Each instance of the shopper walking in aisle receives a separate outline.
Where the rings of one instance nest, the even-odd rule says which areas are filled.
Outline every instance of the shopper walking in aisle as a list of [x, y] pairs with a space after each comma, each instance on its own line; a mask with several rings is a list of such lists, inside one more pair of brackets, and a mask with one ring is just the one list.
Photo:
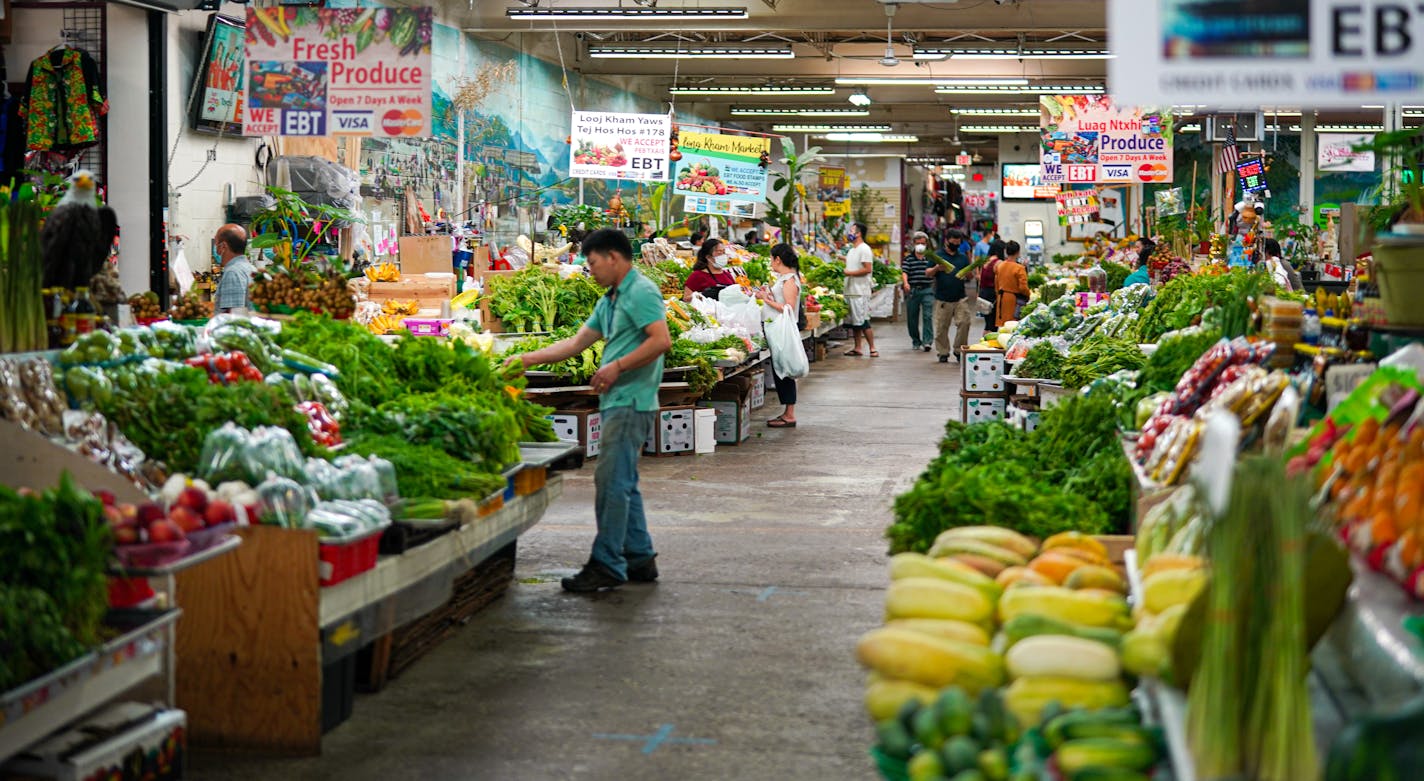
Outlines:
[[1005, 258], [997, 264], [995, 271], [995, 287], [997, 298], [996, 327], [1015, 319], [1020, 305], [1028, 300], [1031, 291], [1028, 286], [1026, 269], [1018, 260], [1021, 248], [1017, 241], [1008, 241], [1005, 247]]
[[[967, 245], [962, 230], [952, 229], [947, 232], [945, 246], [938, 253], [949, 265], [935, 262], [928, 273], [934, 284], [934, 345], [940, 363], [948, 363], [951, 355], [957, 356], [962, 348], [967, 346], [975, 305], [975, 301], [964, 281], [958, 274], [971, 264], [966, 254]], [[950, 326], [956, 328], [952, 344], [949, 337]]]
[[989, 257], [990, 245], [990, 237], [989, 232], [985, 231], [978, 234], [973, 247], [973, 256], [972, 260], [976, 260]]
[[246, 255], [247, 235], [245, 229], [238, 225], [229, 223], [220, 227], [214, 235], [214, 251], [221, 274], [214, 296], [215, 312], [224, 313], [247, 310], [250, 306], [249, 288], [256, 270], [250, 259]]
[[659, 409], [658, 388], [663, 372], [663, 354], [672, 346], [662, 297], [657, 285], [633, 269], [631, 242], [620, 230], [600, 229], [590, 234], [581, 245], [590, 275], [609, 292], [600, 298], [592, 315], [575, 335], [550, 346], [505, 361], [529, 366], [556, 363], [581, 353], [601, 339], [605, 342], [602, 366], [589, 383], [599, 392], [602, 418], [601, 453], [595, 471], [597, 534], [590, 559], [576, 576], [562, 579], [562, 588], [574, 592], [590, 592], [616, 587], [629, 580], [647, 582], [657, 580], [656, 555], [649, 532], [639, 486], [638, 461]]
[[875, 346], [873, 330], [870, 324], [870, 301], [873, 284], [872, 278], [874, 254], [864, 239], [867, 232], [866, 225], [854, 224], [846, 237], [853, 244], [846, 256], [846, 281], [844, 294], [850, 309], [848, 327], [853, 331], [854, 347], [845, 355], [858, 357], [864, 354], [861, 349], [862, 341], [868, 344], [870, 357], [880, 356]]
[[1149, 261], [1155, 250], [1155, 243], [1148, 238], [1144, 237], [1138, 240], [1136, 265], [1133, 271], [1125, 278], [1123, 283], [1124, 287], [1136, 284], [1150, 284]]
[[927, 273], [934, 262], [927, 256], [929, 237], [924, 231], [914, 231], [912, 250], [906, 254], [901, 263], [902, 290], [905, 296], [906, 313], [908, 330], [912, 343], [912, 349], [922, 349], [929, 352], [934, 316], [934, 291], [932, 282]]
[[728, 268], [731, 261], [731, 248], [727, 243], [715, 238], [705, 240], [698, 252], [694, 265], [685, 283], [683, 300], [691, 301], [694, 293], [700, 293], [707, 298], [718, 299], [722, 290], [736, 284], [735, 276]]
[[[765, 306], [779, 313], [790, 307], [793, 313], [799, 315], [800, 300], [800, 284], [799, 259], [793, 247], [785, 243], [774, 245], [771, 251], [770, 269], [775, 276], [769, 289], [757, 291], [757, 297]], [[781, 415], [767, 421], [767, 426], [773, 428], [794, 428], [798, 425], [794, 410], [797, 402], [797, 386], [795, 378], [785, 378], [777, 376], [773, 367], [772, 374], [779, 401], [785, 408]]]
[[[980, 267], [978, 281], [979, 297], [995, 305], [997, 301], [995, 290], [997, 267], [1002, 258], [1002, 249], [995, 249], [991, 241], [991, 247], [987, 262]], [[984, 315], [986, 323], [985, 331], [993, 331], [997, 326], [995, 321], [996, 315], [995, 308], [991, 307]]]

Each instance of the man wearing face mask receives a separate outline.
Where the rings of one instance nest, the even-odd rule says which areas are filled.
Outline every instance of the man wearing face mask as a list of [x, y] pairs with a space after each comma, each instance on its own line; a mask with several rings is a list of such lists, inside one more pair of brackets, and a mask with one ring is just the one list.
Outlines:
[[245, 254], [247, 239], [246, 231], [239, 225], [228, 223], [219, 228], [214, 237], [215, 267], [222, 271], [214, 296], [214, 303], [217, 313], [223, 313], [244, 310], [250, 308], [249, 287], [256, 269]]
[[850, 312], [847, 327], [851, 329], [854, 341], [854, 348], [844, 355], [858, 357], [863, 355], [861, 348], [862, 341], [867, 342], [870, 357], [880, 357], [875, 345], [870, 315], [870, 302], [873, 284], [872, 280], [874, 255], [869, 245], [864, 240], [867, 226], [855, 223], [847, 232], [846, 239], [854, 244], [846, 253], [845, 270], [846, 279], [844, 293]]
[[[952, 229], [947, 232], [945, 246], [938, 254], [938, 262], [933, 263], [927, 273], [934, 283], [935, 308], [934, 315], [934, 344], [940, 363], [948, 363], [951, 355], [956, 354], [967, 345], [975, 302], [968, 294], [964, 280], [958, 276], [969, 264], [962, 230]], [[952, 324], [956, 330], [953, 344], [949, 339], [949, 329]]]
[[913, 250], [902, 259], [902, 290], [905, 297], [907, 324], [914, 349], [929, 351], [933, 332], [934, 300], [933, 282], [926, 272], [935, 263], [927, 256], [928, 246], [928, 235], [922, 231], [916, 231], [913, 235]]
[[736, 284], [735, 275], [728, 270], [733, 254], [732, 245], [714, 238], [705, 241], [699, 250], [694, 266], [685, 283], [684, 300], [691, 301], [694, 294], [699, 293], [708, 298], [718, 299], [721, 291]]

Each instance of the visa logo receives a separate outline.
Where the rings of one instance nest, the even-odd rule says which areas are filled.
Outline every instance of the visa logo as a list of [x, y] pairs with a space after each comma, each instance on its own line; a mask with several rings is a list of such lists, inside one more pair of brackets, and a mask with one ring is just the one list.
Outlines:
[[1103, 170], [1105, 177], [1109, 179], [1128, 179], [1131, 175], [1131, 166], [1124, 166], [1104, 165]]
[[361, 132], [370, 133], [372, 126], [372, 114], [368, 112], [333, 112], [336, 123], [337, 132]]

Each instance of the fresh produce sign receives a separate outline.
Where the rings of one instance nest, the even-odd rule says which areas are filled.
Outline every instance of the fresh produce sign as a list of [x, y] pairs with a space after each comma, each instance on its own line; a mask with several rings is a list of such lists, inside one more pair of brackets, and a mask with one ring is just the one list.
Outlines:
[[682, 157], [678, 162], [674, 182], [674, 194], [687, 196], [687, 210], [699, 213], [732, 214], [734, 204], [757, 204], [765, 201], [767, 176], [766, 162], [770, 152], [770, 139], [742, 136], [682, 132], [679, 138], [679, 147]]
[[668, 181], [671, 129], [669, 115], [574, 111], [572, 118], [570, 176], [580, 178], [623, 179], [642, 181]]
[[348, 135], [389, 137], [430, 135], [431, 123], [431, 42], [434, 18], [431, 8], [318, 8], [281, 6], [247, 8], [243, 132], [247, 136], [289, 135], [298, 136]]
[[1040, 167], [1042, 181], [1048, 184], [1126, 182], [1158, 183], [1171, 182], [1173, 174], [1172, 114], [1155, 108], [1116, 106], [1108, 96], [1074, 95], [1070, 96], [1041, 96], [1040, 101], [1042, 137]]

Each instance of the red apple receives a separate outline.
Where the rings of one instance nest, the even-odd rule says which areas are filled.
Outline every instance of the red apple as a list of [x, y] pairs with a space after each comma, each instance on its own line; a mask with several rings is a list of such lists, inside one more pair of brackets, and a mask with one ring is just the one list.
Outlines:
[[172, 520], [160, 520], [154, 522], [149, 528], [149, 541], [153, 543], [169, 543], [184, 540], [186, 536], [182, 528]]
[[99, 490], [94, 492], [95, 496], [100, 499], [103, 504], [107, 506], [114, 506], [116, 502], [116, 499], [113, 493], [107, 490]]
[[177, 506], [185, 507], [200, 513], [207, 507], [208, 502], [208, 498], [206, 494], [202, 489], [190, 486], [182, 491], [176, 503]]
[[234, 521], [236, 517], [234, 508], [229, 502], [219, 499], [210, 503], [206, 509], [205, 514], [207, 525], [211, 526], [215, 526]]
[[129, 545], [138, 544], [140, 539], [138, 526], [120, 526], [113, 529], [115, 539], [117, 545]]
[[123, 525], [136, 526], [139, 524], [138, 511], [136, 506], [132, 504], [126, 503], [118, 506], [118, 508], [124, 522]]
[[137, 507], [137, 515], [140, 525], [147, 526], [166, 518], [166, 514], [162, 507], [152, 502], [147, 502]]
[[123, 515], [116, 506], [106, 504], [103, 508], [103, 514], [108, 524], [112, 527], [117, 527], [125, 525]]
[[186, 533], [202, 529], [205, 525], [202, 514], [194, 510], [183, 506], [173, 507], [168, 518]]

